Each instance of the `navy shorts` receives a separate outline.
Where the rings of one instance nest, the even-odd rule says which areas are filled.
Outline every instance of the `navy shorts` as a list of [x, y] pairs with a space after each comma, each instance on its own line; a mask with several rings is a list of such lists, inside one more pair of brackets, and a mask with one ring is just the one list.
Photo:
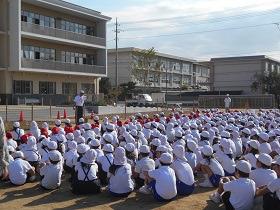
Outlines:
[[177, 191], [178, 195], [184, 196], [188, 196], [188, 195], [192, 194], [195, 188], [195, 187], [194, 183], [193, 185], [188, 185], [183, 182], [182, 182], [179, 180], [176, 181]]
[[125, 193], [116, 193], [109, 191], [112, 196], [121, 198], [128, 197], [131, 192]]
[[222, 176], [215, 174], [214, 174], [210, 176], [209, 179], [212, 184], [214, 187], [218, 187], [219, 185], [220, 180]]
[[150, 182], [148, 186], [152, 189], [152, 192], [154, 199], [160, 202], [168, 202], [172, 200], [173, 199], [175, 198], [169, 199], [168, 200], [161, 197], [157, 192], [155, 187], [156, 183], [156, 181], [154, 180]]

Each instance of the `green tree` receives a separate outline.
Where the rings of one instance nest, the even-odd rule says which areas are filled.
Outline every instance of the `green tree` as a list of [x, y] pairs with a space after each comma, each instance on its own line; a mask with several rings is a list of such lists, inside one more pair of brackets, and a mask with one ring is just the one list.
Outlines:
[[108, 95], [109, 92], [112, 88], [111, 84], [109, 80], [109, 78], [101, 78], [99, 85], [100, 87], [100, 92], [103, 93], [105, 94], [103, 95]]
[[120, 98], [121, 97], [122, 99], [126, 99], [124, 98], [126, 97], [130, 94], [133, 93], [136, 87], [136, 83], [134, 82], [127, 82], [129, 83], [124, 83], [120, 84], [121, 92]]
[[151, 82], [149, 77], [151, 76], [160, 78], [160, 67], [161, 65], [156, 55], [156, 51], [154, 47], [151, 48], [147, 50], [142, 50], [134, 51], [132, 55], [133, 59], [133, 61], [131, 65], [131, 73], [133, 77], [137, 82], [141, 83], [145, 86], [143, 87], [148, 87], [152, 84], [153, 84], [155, 80], [154, 78]]
[[270, 72], [265, 72], [261, 74], [255, 74], [254, 79], [255, 79], [251, 86], [252, 90], [255, 91], [261, 90], [262, 94], [263, 93], [273, 94], [277, 100], [277, 105], [279, 106], [280, 85], [280, 74], [276, 71], [268, 71]]

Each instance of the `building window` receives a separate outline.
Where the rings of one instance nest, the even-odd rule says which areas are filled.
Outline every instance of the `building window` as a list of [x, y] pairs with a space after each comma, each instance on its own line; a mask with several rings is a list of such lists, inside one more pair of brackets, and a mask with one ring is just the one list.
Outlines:
[[94, 84], [84, 83], [81, 84], [81, 89], [85, 91], [86, 94], [94, 94], [95, 90], [95, 88]]
[[46, 16], [31, 12], [22, 10], [21, 13], [21, 21], [30, 23], [38, 25], [45, 27], [50, 27], [54, 28], [55, 26], [55, 18], [53, 17]]
[[76, 95], [77, 93], [77, 84], [75, 83], [62, 83], [62, 94], [69, 95]]
[[39, 94], [56, 94], [56, 84], [57, 83], [53, 82], [40, 81], [39, 84]]
[[22, 57], [28, 59], [33, 59], [50, 60], [55, 60], [55, 49], [45, 48], [40, 47], [28, 46], [24, 45], [23, 47], [22, 45]]
[[32, 94], [33, 92], [33, 83], [32, 81], [28, 81], [14, 80], [13, 83], [13, 90], [14, 94]]
[[94, 65], [94, 57], [93, 55], [85, 54], [81, 53], [69, 52], [62, 51], [61, 54], [61, 61], [64, 62], [68, 63], [79, 64]]
[[95, 28], [91, 26], [87, 26], [80, 24], [64, 20], [62, 20], [61, 23], [61, 29], [63, 30], [70, 31], [76, 33], [87, 35], [94, 36], [95, 34], [94, 29]]

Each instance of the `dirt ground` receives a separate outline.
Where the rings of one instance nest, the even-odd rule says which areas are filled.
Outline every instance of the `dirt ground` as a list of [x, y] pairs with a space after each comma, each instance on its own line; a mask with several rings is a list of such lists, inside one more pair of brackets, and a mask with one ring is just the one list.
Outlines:
[[215, 204], [208, 199], [209, 194], [214, 191], [211, 189], [207, 189], [197, 188], [194, 193], [194, 194], [188, 197], [179, 197], [174, 201], [167, 203], [161, 203], [154, 201], [151, 195], [144, 195], [137, 193], [132, 193], [128, 198], [124, 199], [113, 198], [106, 191], [96, 195], [78, 196], [71, 193], [68, 181], [63, 181], [60, 189], [52, 191], [46, 191], [41, 189], [38, 182], [33, 183], [29, 183], [19, 187], [12, 186], [9, 182], [0, 182], [0, 209], [7, 209], [11, 210], [16, 209], [35, 209], [33, 210], [41, 209], [54, 209], [58, 210], [67, 209], [131, 209], [135, 210], [138, 209], [177, 209], [200, 210], [215, 210], [224, 209], [224, 208]]

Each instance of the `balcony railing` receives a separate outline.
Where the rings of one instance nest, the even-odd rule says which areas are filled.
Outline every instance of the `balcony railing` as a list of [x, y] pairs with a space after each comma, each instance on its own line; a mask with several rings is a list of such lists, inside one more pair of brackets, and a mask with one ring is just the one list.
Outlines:
[[81, 64], [66, 63], [58, 61], [44, 60], [26, 59], [22, 58], [21, 61], [22, 67], [25, 68], [40, 69], [60, 71], [67, 73], [76, 72], [86, 73], [95, 74], [106, 75], [106, 67], [104, 66], [89, 65]]
[[22, 20], [21, 25], [21, 30], [25, 32], [29, 32], [31, 33], [49, 36], [59, 38], [76, 41], [85, 43], [97, 45], [106, 46], [106, 40], [103, 38], [76, 33], [69, 31], [64, 30], [55, 28], [45, 27], [35, 24], [24, 22]]

